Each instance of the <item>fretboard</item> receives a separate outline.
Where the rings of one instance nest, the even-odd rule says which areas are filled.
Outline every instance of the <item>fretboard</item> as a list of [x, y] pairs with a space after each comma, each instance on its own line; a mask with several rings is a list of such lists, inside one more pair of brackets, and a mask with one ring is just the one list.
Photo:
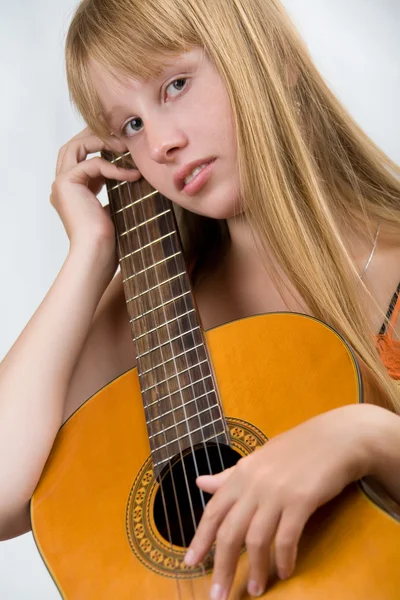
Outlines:
[[[174, 457], [187, 449], [207, 441], [217, 441], [228, 444], [229, 437], [189, 280], [172, 203], [143, 180], [135, 183], [119, 182], [110, 179], [107, 185], [112, 217], [115, 227], [126, 302], [137, 359], [138, 371], [151, 451], [156, 474]], [[109, 153], [102, 153], [109, 160], [118, 160], [121, 166], [133, 166], [129, 154], [117, 158]]]

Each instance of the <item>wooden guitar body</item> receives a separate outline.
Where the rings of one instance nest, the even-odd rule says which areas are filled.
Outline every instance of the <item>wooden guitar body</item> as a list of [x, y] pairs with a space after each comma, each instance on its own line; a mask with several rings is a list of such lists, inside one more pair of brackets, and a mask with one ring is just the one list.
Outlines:
[[[208, 598], [211, 573], [209, 566], [189, 568], [183, 564], [184, 548], [170, 543], [159, 533], [154, 513], [159, 484], [154, 476], [137, 371], [133, 369], [116, 379], [85, 402], [61, 428], [31, 502], [31, 517], [34, 537], [41, 555], [64, 600], [130, 600], [141, 598], [152, 600], [191, 599], [204, 600]], [[272, 437], [320, 413], [344, 405], [362, 401], [366, 392], [359, 366], [351, 350], [336, 332], [316, 319], [294, 313], [275, 313], [244, 319], [204, 332], [229, 429], [232, 446], [240, 456], [251, 452]], [[284, 583], [272, 576], [265, 597], [271, 600], [396, 600], [400, 597], [400, 522], [375, 505], [358, 483], [349, 486], [339, 497], [315, 513], [303, 533], [295, 574]], [[230, 599], [247, 599], [247, 557], [243, 551]]]

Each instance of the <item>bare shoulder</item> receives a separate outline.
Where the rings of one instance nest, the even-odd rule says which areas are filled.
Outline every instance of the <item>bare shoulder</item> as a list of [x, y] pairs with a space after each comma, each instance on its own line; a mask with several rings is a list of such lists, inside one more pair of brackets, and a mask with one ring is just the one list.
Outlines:
[[95, 393], [114, 379], [136, 365], [134, 347], [130, 332], [129, 319], [126, 307], [121, 272], [118, 272], [110, 283], [103, 295], [94, 315], [91, 327], [75, 367], [70, 383], [65, 404], [63, 422], [65, 422], [73, 412]]

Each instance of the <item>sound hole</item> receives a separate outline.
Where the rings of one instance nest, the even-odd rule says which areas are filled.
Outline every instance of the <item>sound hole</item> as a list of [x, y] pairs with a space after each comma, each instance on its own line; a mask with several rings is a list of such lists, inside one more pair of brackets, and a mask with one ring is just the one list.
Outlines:
[[[210, 474], [209, 464], [213, 475], [235, 464], [242, 457], [237, 452], [227, 445], [208, 442], [205, 447], [200, 445], [194, 449], [194, 453], [190, 450], [184, 453], [183, 460], [179, 457], [171, 466], [167, 466], [162, 473], [160, 486], [156, 493], [154, 508], [154, 516], [155, 524], [160, 534], [168, 541], [178, 546], [187, 547], [195, 534], [195, 527], [199, 522], [203, 512], [203, 504], [200, 491], [195, 482], [197, 476], [195, 464], [199, 475]], [[211, 494], [203, 493], [205, 505], [211, 497]]]

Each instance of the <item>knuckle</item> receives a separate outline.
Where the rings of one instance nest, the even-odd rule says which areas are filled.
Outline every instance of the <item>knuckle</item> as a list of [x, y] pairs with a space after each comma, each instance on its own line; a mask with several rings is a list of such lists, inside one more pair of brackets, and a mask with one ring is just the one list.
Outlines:
[[66, 180], [65, 174], [59, 174], [53, 182], [51, 186], [50, 202], [54, 207], [57, 203], [58, 204], [62, 191], [62, 187], [64, 184]]
[[99, 168], [103, 165], [106, 161], [99, 156], [95, 156], [89, 159], [92, 164]]
[[298, 505], [307, 506], [311, 503], [312, 493], [313, 492], [309, 489], [303, 488], [298, 488], [292, 493], [293, 502]]
[[247, 470], [247, 461], [244, 459], [247, 457], [241, 457], [236, 464], [236, 470], [240, 473], [245, 473]]
[[261, 533], [257, 532], [258, 533], [252, 533], [247, 536], [245, 542], [247, 549], [253, 552], [257, 553], [264, 549], [266, 545], [266, 541]]
[[206, 505], [203, 514], [203, 518], [211, 522], [215, 521], [217, 518], [217, 511], [214, 503], [210, 500]]
[[58, 194], [59, 184], [59, 182], [57, 178], [52, 184], [51, 187], [51, 192], [50, 199], [52, 202], [53, 203], [57, 194]]
[[63, 144], [60, 148], [58, 152], [58, 158], [61, 158], [63, 155], [67, 147], [67, 144]]
[[286, 554], [290, 549], [293, 545], [293, 541], [294, 540], [289, 537], [283, 536], [285, 537], [279, 537], [275, 542], [275, 549], [278, 554]]
[[278, 535], [275, 544], [278, 551], [284, 552], [291, 548], [296, 544], [299, 534], [298, 527], [292, 526], [287, 528]]
[[232, 528], [221, 527], [218, 531], [217, 533], [216, 540], [218, 546], [221, 547], [228, 547], [232, 546], [232, 545], [235, 540], [235, 534]]
[[276, 543], [277, 547], [282, 548], [290, 548], [290, 547], [293, 543], [295, 536], [293, 532], [291, 531], [286, 531], [286, 532], [279, 536], [279, 537], [276, 541]]

